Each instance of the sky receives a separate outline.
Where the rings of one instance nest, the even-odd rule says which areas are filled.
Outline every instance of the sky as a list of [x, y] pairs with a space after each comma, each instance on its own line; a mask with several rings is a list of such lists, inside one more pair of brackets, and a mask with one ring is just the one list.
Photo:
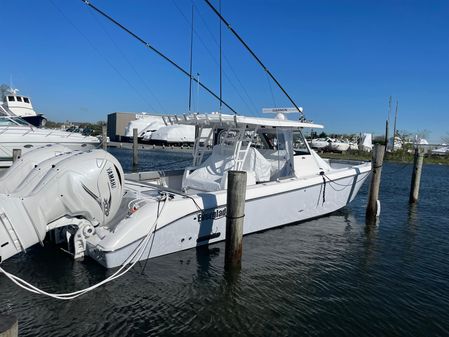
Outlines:
[[[378, 135], [384, 134], [389, 111], [389, 97], [393, 96], [390, 123], [392, 128], [396, 101], [398, 105], [397, 129], [404, 133], [423, 134], [432, 142], [441, 142], [441, 137], [449, 137], [449, 0], [412, 1], [392, 0], [328, 0], [305, 1], [299, 0], [221, 0], [222, 14], [283, 86], [298, 106], [303, 107], [306, 118], [324, 125], [326, 133], [348, 133], [371, 132]], [[189, 78], [128, 34], [118, 28], [79, 0], [49, 0], [37, 1], [16, 0], [2, 2], [3, 39], [0, 54], [0, 83], [11, 84], [23, 94], [31, 97], [35, 109], [54, 121], [105, 121], [108, 113], [119, 111], [176, 114], [186, 113], [189, 109]], [[190, 63], [190, 55], [192, 6], [194, 26], [192, 73], [218, 95], [220, 86], [219, 47], [219, 20], [203, 0], [143, 0], [121, 1], [92, 0], [91, 3], [105, 12], [188, 71]], [[226, 27], [222, 25], [222, 99], [241, 115], [260, 115], [263, 107], [292, 107], [291, 103]], [[210, 112], [220, 110], [219, 102], [192, 84], [192, 111]], [[218, 8], [218, 0], [211, 0], [212, 4]]]

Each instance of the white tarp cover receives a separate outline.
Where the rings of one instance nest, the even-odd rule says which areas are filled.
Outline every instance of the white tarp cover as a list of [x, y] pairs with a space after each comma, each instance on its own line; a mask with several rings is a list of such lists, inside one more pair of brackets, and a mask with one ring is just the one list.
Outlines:
[[[191, 173], [184, 176], [182, 187], [185, 189], [195, 189], [207, 191], [215, 191], [227, 188], [224, 186], [226, 172], [234, 168], [235, 163], [234, 154], [234, 146], [229, 146], [222, 144], [215, 145], [212, 152], [208, 159], [199, 167]], [[251, 176], [255, 176], [255, 182], [269, 181], [271, 173], [271, 164], [254, 148], [249, 148], [242, 170], [249, 172]], [[252, 178], [248, 177], [247, 184], [254, 183]]]
[[195, 127], [188, 125], [167, 125], [169, 126], [164, 126], [160, 128], [152, 134], [151, 139], [154, 140], [164, 141], [171, 142], [195, 142]]

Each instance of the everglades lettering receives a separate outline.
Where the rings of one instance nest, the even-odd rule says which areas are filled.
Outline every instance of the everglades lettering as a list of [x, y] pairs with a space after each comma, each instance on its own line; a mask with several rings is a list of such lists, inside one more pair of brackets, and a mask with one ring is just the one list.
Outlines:
[[226, 207], [219, 209], [207, 210], [198, 214], [197, 218], [198, 220], [198, 222], [200, 222], [208, 220], [213, 220], [225, 217], [226, 215]]

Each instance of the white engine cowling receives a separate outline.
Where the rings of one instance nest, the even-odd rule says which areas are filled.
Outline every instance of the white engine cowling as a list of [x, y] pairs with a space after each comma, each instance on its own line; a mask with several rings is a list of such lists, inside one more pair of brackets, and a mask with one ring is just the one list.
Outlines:
[[112, 155], [102, 150], [94, 150], [86, 152], [75, 152], [48, 159], [40, 164], [45, 170], [28, 174], [22, 174], [25, 178], [21, 184], [7, 194], [0, 194], [0, 257], [4, 260], [43, 240], [47, 230], [80, 222], [80, 218], [94, 226], [107, 224], [116, 214], [121, 204], [123, 193], [124, 174], [120, 164]]
[[62, 160], [61, 156], [65, 154], [69, 154], [74, 151], [63, 145], [57, 144], [52, 144], [50, 145], [46, 145], [25, 153], [0, 177], [0, 194], [9, 193], [15, 190], [20, 184], [24, 182], [24, 179], [34, 171], [41, 171], [45, 169], [43, 163], [49, 159], [54, 159], [58, 158], [57, 161]]

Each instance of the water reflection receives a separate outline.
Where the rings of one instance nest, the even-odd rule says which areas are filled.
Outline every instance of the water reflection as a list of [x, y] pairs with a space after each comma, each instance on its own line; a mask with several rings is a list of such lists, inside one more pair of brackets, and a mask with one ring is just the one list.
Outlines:
[[220, 252], [220, 248], [215, 246], [197, 246], [196, 249], [197, 274], [198, 279], [210, 277], [215, 270], [213, 261], [221, 256]]

